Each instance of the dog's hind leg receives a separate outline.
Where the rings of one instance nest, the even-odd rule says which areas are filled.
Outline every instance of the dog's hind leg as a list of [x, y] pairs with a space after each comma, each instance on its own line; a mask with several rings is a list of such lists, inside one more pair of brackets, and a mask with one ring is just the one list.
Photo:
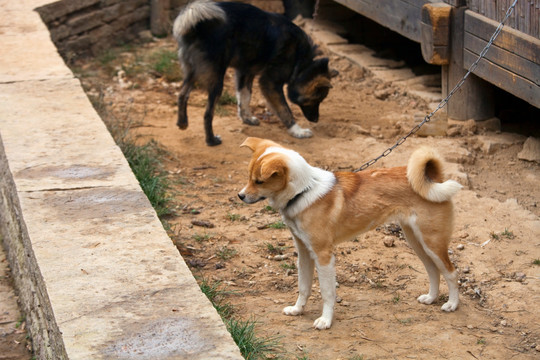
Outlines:
[[439, 294], [440, 278], [440, 273], [438, 268], [431, 258], [426, 252], [421, 243], [421, 239], [418, 239], [413, 228], [410, 226], [402, 223], [401, 226], [407, 241], [413, 249], [422, 262], [428, 274], [430, 284], [428, 294], [420, 295], [417, 299], [420, 303], [429, 304], [436, 300]]
[[295, 237], [295, 243], [298, 254], [298, 260], [297, 264], [298, 272], [298, 280], [299, 294], [295, 306], [288, 306], [283, 309], [283, 313], [286, 315], [294, 316], [302, 314], [307, 301], [311, 294], [314, 271], [314, 261], [311, 257], [307, 248], [300, 240]]
[[222, 93], [223, 87], [223, 79], [225, 71], [219, 73], [219, 75], [214, 77], [215, 80], [210, 84], [209, 83], [207, 88], [208, 94], [208, 99], [206, 108], [204, 116], [204, 126], [206, 138], [206, 142], [208, 146], [214, 146], [219, 145], [222, 143], [221, 139], [219, 135], [214, 135], [212, 126], [213, 118], [215, 107]]
[[249, 73], [244, 72], [240, 70], [236, 69], [235, 75], [236, 81], [236, 91], [238, 110], [238, 115], [244, 124], [253, 125], [259, 125], [260, 123], [258, 119], [252, 115], [250, 108], [250, 104], [252, 91], [252, 86], [254, 75]]
[[[423, 233], [420, 229], [413, 216], [410, 220], [408, 225], [402, 227], [409, 242], [423, 262], [427, 270], [430, 281], [430, 292], [426, 295], [421, 295], [417, 300], [422, 303], [430, 304], [437, 298], [439, 289], [440, 273], [443, 274], [449, 290], [449, 299], [441, 308], [441, 310], [449, 312], [457, 310], [459, 302], [459, 289], [457, 281], [457, 272], [448, 255], [448, 250], [446, 245], [448, 242], [448, 238], [440, 238], [447, 236], [443, 233], [433, 232], [429, 235], [433, 238], [424, 238]], [[431, 244], [446, 244], [443, 246], [429, 245]], [[438, 241], [434, 241], [436, 237], [440, 237]], [[412, 242], [409, 238], [414, 239]]]
[[194, 82], [194, 73], [190, 70], [185, 77], [182, 85], [180, 91], [178, 99], [178, 115], [177, 126], [184, 131], [188, 126], [187, 105], [190, 93], [193, 88]]
[[297, 138], [308, 138], [313, 136], [313, 135], [310, 129], [305, 129], [299, 126], [295, 121], [291, 111], [286, 101], [283, 91], [283, 83], [278, 83], [268, 74], [262, 74], [259, 81], [260, 83], [261, 90], [269, 105], [272, 110], [280, 119], [286, 127], [290, 135]]

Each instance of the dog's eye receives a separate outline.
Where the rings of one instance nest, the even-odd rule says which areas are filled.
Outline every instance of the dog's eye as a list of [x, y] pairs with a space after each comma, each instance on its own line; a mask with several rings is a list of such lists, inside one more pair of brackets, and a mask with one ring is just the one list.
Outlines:
[[255, 184], [260, 185], [264, 183], [262, 180], [255, 180]]

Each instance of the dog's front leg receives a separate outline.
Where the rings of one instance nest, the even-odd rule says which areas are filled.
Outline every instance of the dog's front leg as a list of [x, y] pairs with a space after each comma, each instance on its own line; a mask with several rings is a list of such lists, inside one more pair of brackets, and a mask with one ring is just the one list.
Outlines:
[[325, 265], [321, 264], [321, 258], [317, 259], [316, 264], [321, 294], [323, 301], [323, 311], [321, 317], [315, 320], [313, 326], [317, 329], [321, 330], [330, 328], [332, 323], [336, 295], [335, 266], [335, 258], [332, 254], [330, 260]]
[[300, 127], [295, 121], [291, 111], [286, 101], [283, 91], [283, 84], [279, 85], [272, 81], [268, 76], [262, 75], [259, 81], [262, 93], [266, 99], [268, 104], [273, 112], [277, 115], [286, 127], [290, 135], [297, 138], [308, 138], [313, 136], [311, 130]]
[[235, 73], [236, 83], [236, 95], [237, 99], [238, 115], [242, 122], [249, 125], [259, 125], [260, 123], [257, 117], [253, 116], [250, 109], [250, 105], [252, 89], [252, 85], [254, 77], [254, 75], [242, 71], [237, 69]]
[[301, 240], [300, 240], [295, 237], [295, 243], [298, 253], [298, 261], [297, 265], [298, 269], [298, 280], [299, 294], [295, 306], [288, 306], [283, 309], [284, 315], [294, 316], [302, 314], [307, 301], [311, 294], [314, 271], [314, 261], [311, 257], [308, 250]]

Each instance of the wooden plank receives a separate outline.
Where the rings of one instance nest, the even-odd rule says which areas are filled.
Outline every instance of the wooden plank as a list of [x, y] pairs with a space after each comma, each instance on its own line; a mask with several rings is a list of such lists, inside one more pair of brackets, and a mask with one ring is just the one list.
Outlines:
[[421, 34], [420, 25], [421, 13], [420, 8], [408, 2], [401, 0], [380, 0], [376, 1], [362, 0], [335, 0], [335, 1], [376, 22], [414, 41], [421, 42]]
[[[540, 85], [540, 65], [534, 63], [511, 52], [493, 45], [485, 55], [486, 59], [510, 72], [521, 76], [531, 81], [537, 85]], [[488, 42], [469, 33], [465, 33], [464, 42], [464, 48], [478, 56]], [[468, 67], [471, 64], [463, 64]]]
[[[540, 39], [531, 36], [511, 28], [505, 26], [494, 43], [494, 44], [503, 49], [507, 50], [536, 64], [540, 64]], [[467, 9], [465, 12], [465, 32], [470, 33], [488, 42], [499, 23], [492, 20], [484, 16], [475, 13]]]
[[[486, 59], [482, 59], [474, 72], [474, 74], [480, 77], [506, 91], [528, 102], [534, 106], [540, 108], [540, 87], [532, 82], [518, 75], [514, 74]], [[463, 58], [465, 66], [472, 64], [477, 59], [477, 55], [465, 49]]]

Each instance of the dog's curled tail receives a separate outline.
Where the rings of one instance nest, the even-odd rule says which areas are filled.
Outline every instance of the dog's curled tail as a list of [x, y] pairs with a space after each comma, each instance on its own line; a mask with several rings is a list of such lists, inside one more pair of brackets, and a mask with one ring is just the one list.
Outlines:
[[443, 166], [441, 158], [432, 148], [426, 147], [421, 147], [412, 154], [408, 162], [407, 169], [407, 177], [410, 184], [414, 191], [427, 200], [434, 202], [442, 202], [447, 201], [461, 189], [462, 185], [453, 180], [448, 180], [443, 182]]
[[186, 34], [195, 26], [202, 21], [215, 19], [216, 20], [226, 21], [226, 16], [225, 11], [214, 2], [210, 0], [198, 0], [189, 3], [180, 13], [175, 20], [173, 26], [173, 34], [175, 39], [178, 39]]

